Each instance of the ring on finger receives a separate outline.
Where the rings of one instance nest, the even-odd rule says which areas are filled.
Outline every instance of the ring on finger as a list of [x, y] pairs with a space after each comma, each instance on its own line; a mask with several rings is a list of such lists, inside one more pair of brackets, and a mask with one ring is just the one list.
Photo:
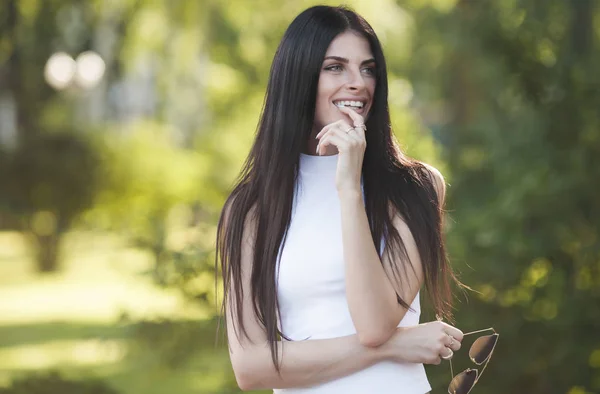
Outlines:
[[454, 353], [453, 352], [451, 349], [447, 349], [450, 351], [449, 355], [445, 356], [441, 356], [441, 358], [445, 360], [449, 360], [452, 359]]
[[344, 131], [347, 133], [348, 133], [354, 129], [354, 127], [351, 127], [346, 130]]
[[449, 334], [448, 335], [450, 338], [450, 346], [454, 345], [455, 341], [453, 336]]
[[358, 125], [357, 125], [353, 128], [356, 129], [363, 129], [361, 130], [365, 131], [367, 130], [365, 124], [360, 124]]

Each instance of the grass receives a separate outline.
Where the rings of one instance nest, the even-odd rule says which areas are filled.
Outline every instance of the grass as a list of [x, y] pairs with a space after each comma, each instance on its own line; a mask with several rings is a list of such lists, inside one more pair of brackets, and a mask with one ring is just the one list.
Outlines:
[[[52, 369], [61, 371], [65, 376], [78, 379], [96, 377], [104, 379], [125, 394], [158, 394], [239, 393], [231, 369], [227, 352], [223, 345], [214, 347], [215, 324], [207, 310], [185, 300], [176, 289], [165, 290], [153, 284], [149, 276], [144, 274], [151, 268], [151, 260], [147, 253], [131, 248], [114, 235], [83, 233], [71, 233], [66, 240], [63, 264], [58, 274], [40, 275], [36, 273], [25, 241], [19, 233], [0, 233], [0, 386], [8, 386], [13, 378], [29, 372]], [[180, 322], [175, 324], [160, 324], [171, 321]], [[183, 338], [188, 342], [182, 343], [177, 338]]]

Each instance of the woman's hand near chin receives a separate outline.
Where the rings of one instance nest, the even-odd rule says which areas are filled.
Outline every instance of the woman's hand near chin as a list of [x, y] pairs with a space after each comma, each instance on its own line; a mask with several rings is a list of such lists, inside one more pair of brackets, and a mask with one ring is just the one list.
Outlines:
[[339, 156], [336, 177], [336, 187], [339, 192], [351, 191], [352, 192], [361, 192], [361, 184], [362, 167], [366, 146], [365, 129], [363, 117], [351, 109], [344, 107], [339, 107], [340, 111], [345, 114], [351, 119], [352, 125], [347, 120], [341, 120], [328, 124], [318, 133], [316, 137], [319, 141], [316, 152], [319, 155], [325, 153], [327, 146], [335, 146], [339, 152]]

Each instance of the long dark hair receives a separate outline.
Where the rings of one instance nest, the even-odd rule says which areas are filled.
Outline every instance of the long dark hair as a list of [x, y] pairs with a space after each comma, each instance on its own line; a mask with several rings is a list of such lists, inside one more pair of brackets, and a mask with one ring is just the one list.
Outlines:
[[[218, 224], [216, 266], [223, 276], [224, 296], [221, 312], [225, 317], [225, 309], [234, 307], [237, 314], [234, 323], [236, 335], [247, 335], [242, 319], [241, 255], [243, 229], [248, 213], [252, 215], [256, 234], [253, 256], [250, 292], [254, 311], [270, 342], [273, 361], [279, 372], [278, 340], [285, 337], [278, 327], [279, 310], [276, 283], [276, 260], [291, 219], [294, 188], [298, 173], [299, 158], [313, 127], [318, 82], [323, 60], [330, 43], [341, 33], [350, 30], [368, 39], [376, 64], [376, 84], [373, 103], [366, 124], [368, 131], [366, 135], [367, 144], [362, 169], [366, 209], [373, 241], [380, 254], [380, 240], [385, 237], [389, 261], [400, 263], [408, 258], [402, 239], [392, 224], [391, 206], [403, 216], [416, 242], [423, 266], [426, 287], [435, 312], [442, 317], [451, 320], [451, 298], [450, 279], [455, 279], [447, 261], [442, 234], [442, 208], [438, 202], [432, 174], [425, 165], [402, 154], [392, 133], [388, 105], [388, 87], [386, 65], [381, 45], [371, 26], [360, 16], [346, 7], [314, 6], [300, 13], [287, 29], [275, 54], [255, 140], [236, 185], [226, 201]], [[393, 280], [401, 280], [408, 264], [392, 264]], [[398, 302], [407, 309], [411, 300], [403, 300], [397, 295]], [[235, 306], [229, 290], [235, 291]]]

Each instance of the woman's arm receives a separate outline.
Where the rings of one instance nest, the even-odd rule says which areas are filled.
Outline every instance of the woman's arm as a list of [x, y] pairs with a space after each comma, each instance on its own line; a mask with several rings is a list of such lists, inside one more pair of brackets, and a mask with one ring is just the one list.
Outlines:
[[[346, 271], [346, 294], [351, 315], [361, 343], [367, 346], [379, 346], [389, 339], [404, 316], [407, 310], [397, 303], [396, 293], [409, 304], [414, 300], [424, 280], [422, 264], [416, 243], [408, 226], [397, 213], [393, 218], [393, 224], [403, 241], [412, 268], [405, 269], [407, 277], [402, 286], [389, 278], [394, 277], [389, 270], [393, 262], [388, 262], [385, 253], [383, 265], [372, 239], [361, 190], [341, 189], [339, 193], [341, 207], [343, 247]], [[432, 167], [428, 167], [434, 176], [434, 181], [441, 203], [443, 196], [443, 180], [440, 173]]]
[[[382, 346], [375, 348], [366, 347], [360, 344], [356, 335], [328, 339], [293, 342], [279, 342], [283, 347], [279, 353], [281, 360], [281, 375], [277, 374], [272, 361], [269, 347], [266, 341], [252, 344], [245, 341], [243, 347], [234, 335], [230, 342], [230, 355], [239, 387], [243, 390], [308, 387], [328, 382], [351, 374], [369, 367], [380, 361], [386, 360], [401, 363], [415, 363], [440, 364], [440, 356], [448, 354], [448, 347], [455, 352], [460, 349], [463, 336], [461, 331], [441, 321], [435, 321], [409, 327], [398, 327], [390, 339]], [[455, 340], [450, 341], [450, 334]]]
[[255, 236], [255, 227], [250, 218], [254, 215], [248, 215], [244, 229], [241, 262], [242, 289], [244, 293], [242, 309], [244, 326], [248, 335], [246, 339], [238, 329], [239, 338], [234, 330], [236, 295], [231, 287], [228, 295], [232, 298], [232, 309], [227, 307], [227, 328], [231, 362], [239, 387], [243, 390], [249, 390], [311, 386], [340, 378], [366, 368], [384, 359], [384, 350], [363, 347], [355, 335], [331, 339], [297, 341], [299, 342], [280, 341], [278, 347], [281, 364], [281, 376], [275, 369], [266, 335], [262, 326], [254, 315], [250, 293], [251, 267]]
[[[234, 328], [236, 294], [230, 290], [229, 295], [232, 299], [233, 309], [227, 307], [227, 328], [231, 362], [239, 387], [243, 390], [303, 387], [316, 385], [338, 379], [364, 369], [381, 361], [390, 360], [396, 362], [423, 363], [436, 364], [440, 362], [439, 355], [448, 353], [444, 347], [449, 346], [455, 351], [459, 350], [462, 333], [455, 328], [441, 322], [431, 322], [412, 327], [395, 328], [390, 339], [381, 347], [367, 347], [362, 344], [357, 335], [328, 339], [297, 341], [280, 341], [278, 347], [281, 364], [279, 375], [274, 367], [267, 338], [263, 328], [254, 314], [250, 294], [250, 286], [252, 258], [255, 239], [255, 225], [251, 221], [252, 215], [248, 215], [244, 229], [241, 260], [242, 286], [244, 291], [243, 304], [243, 321], [248, 336], [236, 335]], [[448, 333], [457, 340], [450, 346]]]
[[243, 348], [235, 339], [230, 341], [230, 356], [238, 385], [243, 390], [308, 387], [338, 379], [364, 369], [384, 359], [382, 349], [363, 347], [355, 335], [337, 338], [318, 340], [310, 340], [295, 342], [279, 341], [279, 353], [281, 362], [280, 375], [276, 371], [272, 360], [270, 350], [267, 342], [255, 343], [246, 343]]

